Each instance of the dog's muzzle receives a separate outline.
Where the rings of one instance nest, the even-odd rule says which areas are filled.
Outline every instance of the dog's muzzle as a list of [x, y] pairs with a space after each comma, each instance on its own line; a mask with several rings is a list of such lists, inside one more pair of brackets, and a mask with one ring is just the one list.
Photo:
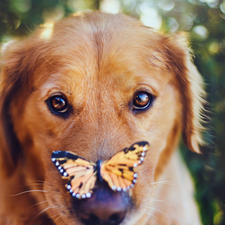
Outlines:
[[74, 205], [77, 216], [81, 222], [85, 225], [119, 225], [124, 219], [128, 210], [131, 208], [131, 200], [127, 192], [115, 192], [109, 189], [106, 184], [103, 184], [97, 188], [94, 192], [92, 198], [81, 200], [74, 200]]

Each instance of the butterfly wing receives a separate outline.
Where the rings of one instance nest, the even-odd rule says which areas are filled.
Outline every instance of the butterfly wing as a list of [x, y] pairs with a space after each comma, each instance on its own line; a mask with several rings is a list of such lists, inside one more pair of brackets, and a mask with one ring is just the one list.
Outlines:
[[94, 188], [96, 181], [96, 173], [95, 169], [96, 165], [81, 157], [71, 152], [63, 151], [56, 151], [52, 153], [52, 160], [55, 165], [60, 173], [62, 177], [62, 178], [69, 179], [68, 183], [66, 185], [67, 190], [68, 190], [73, 197], [80, 198], [87, 198], [91, 197], [92, 189]]
[[100, 173], [101, 173], [102, 178], [106, 181], [107, 181], [112, 190], [114, 190], [121, 191], [121, 190], [125, 191], [133, 187], [136, 182], [137, 176], [136, 167], [141, 164], [143, 163], [145, 155], [149, 148], [149, 144], [150, 143], [142, 141], [144, 142], [138, 142], [123, 150], [119, 152], [112, 157], [105, 163], [102, 164]]

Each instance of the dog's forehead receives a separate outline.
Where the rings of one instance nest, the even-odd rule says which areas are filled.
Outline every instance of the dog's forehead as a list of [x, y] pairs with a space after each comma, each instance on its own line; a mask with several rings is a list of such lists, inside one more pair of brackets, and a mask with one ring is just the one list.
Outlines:
[[42, 80], [42, 84], [36, 89], [41, 89], [43, 94], [46, 96], [50, 96], [52, 93], [61, 92], [68, 96], [72, 97], [76, 103], [86, 101], [86, 97], [96, 97], [96, 94], [101, 94], [102, 92], [102, 97], [106, 98], [110, 98], [117, 93], [129, 97], [136, 91], [141, 87], [147, 87], [153, 95], [157, 96], [160, 91], [162, 92], [164, 88], [168, 83], [170, 79], [170, 75], [166, 76], [164, 72], [156, 67], [150, 70], [145, 70], [138, 65], [135, 67], [128, 68], [124, 65], [119, 67], [115, 66], [109, 70], [103, 71], [94, 71], [90, 73], [86, 73], [80, 70], [75, 66], [71, 66], [61, 70], [59, 73], [54, 73], [47, 76], [46, 80]]
[[[109, 70], [116, 65], [123, 66], [129, 62], [129, 67], [126, 69], [130, 69], [131, 65], [134, 66], [140, 65], [141, 62], [148, 61], [153, 66], [164, 68], [166, 69], [165, 54], [162, 54], [164, 50], [163, 49], [165, 36], [162, 35], [142, 25], [142, 23], [134, 19], [129, 18], [123, 15], [118, 15], [98, 14], [97, 16], [94, 14], [87, 14], [83, 16], [73, 17], [56, 23], [52, 28], [52, 32], [50, 38], [46, 41], [45, 39], [43, 45], [47, 45], [45, 49], [47, 53], [49, 64], [53, 60], [62, 60], [64, 63], [81, 65], [83, 71], [86, 66], [87, 68], [91, 66], [92, 71], [94, 69]], [[43, 30], [39, 30], [40, 39], [42, 39]]]
[[76, 103], [86, 101], [85, 97], [93, 96], [100, 92], [104, 92], [104, 97], [107, 97], [106, 93], [123, 93], [130, 92], [130, 95], [137, 90], [140, 85], [147, 85], [151, 90], [152, 94], [157, 95], [170, 80], [173, 76], [168, 71], [166, 58], [166, 54], [164, 53], [163, 36], [142, 25], [139, 21], [128, 19], [122, 15], [118, 17], [103, 14], [101, 20], [92, 17], [88, 18], [88, 14], [82, 21], [80, 17], [76, 17], [57, 23], [54, 27], [51, 39], [46, 42], [46, 49], [43, 55], [45, 63], [45, 72], [41, 71], [37, 71], [37, 79], [35, 79], [35, 89], [42, 87], [45, 97], [54, 92], [62, 92], [67, 95], [73, 95], [73, 98]]
[[121, 87], [123, 83], [123, 85], [129, 89], [141, 83], [150, 83], [156, 85], [159, 90], [163, 83], [168, 83], [172, 77], [170, 73], [166, 70], [153, 65], [148, 61], [147, 57], [143, 61], [138, 58], [138, 56], [133, 55], [133, 63], [131, 60], [131, 56], [128, 51], [128, 53], [119, 57], [109, 58], [104, 58], [104, 63], [100, 65], [96, 69], [98, 62], [94, 58], [90, 64], [88, 59], [85, 65], [85, 61], [80, 64], [75, 58], [73, 62], [61, 63], [62, 66], [57, 68], [57, 70], [52, 72], [47, 72], [37, 73], [38, 77], [34, 82], [35, 87], [40, 87], [44, 83], [46, 83], [46, 87], [50, 87], [52, 83], [53, 84], [62, 86], [63, 82], [67, 87], [74, 87], [78, 88], [84, 85], [87, 87], [92, 88], [95, 84], [97, 85], [101, 84], [109, 89], [109, 85], [115, 88], [115, 86]]

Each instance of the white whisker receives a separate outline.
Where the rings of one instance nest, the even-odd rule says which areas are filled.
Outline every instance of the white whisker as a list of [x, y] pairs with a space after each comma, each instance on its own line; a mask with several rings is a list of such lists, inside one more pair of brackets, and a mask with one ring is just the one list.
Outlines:
[[36, 215], [35, 218], [39, 216], [39, 215], [43, 213], [49, 209], [51, 208], [49, 207], [46, 208]]
[[151, 215], [148, 213], [144, 213], [149, 216], [150, 216], [151, 219], [151, 217], [154, 218], [157, 222], [158, 220], [158, 219], [155, 215], [151, 214]]
[[29, 191], [24, 191], [16, 194], [10, 195], [6, 195], [4, 196], [8, 196], [12, 197], [24, 194], [28, 193], [37, 192], [48, 192], [44, 190], [27, 190]]
[[155, 202], [161, 202], [168, 201], [168, 199], [162, 200], [154, 199]]
[[[51, 218], [57, 217], [59, 214], [60, 213], [56, 213], [53, 215], [51, 215]], [[52, 207], [51, 206], [51, 208], [52, 208]]]
[[54, 221], [55, 224], [56, 222], [60, 217], [59, 215]]
[[40, 202], [33, 205], [29, 207], [29, 209], [35, 206], [45, 203], [47, 203], [46, 199], [45, 201]]
[[66, 222], [67, 221], [63, 221], [61, 225], [64, 225]]
[[160, 181], [158, 182], [152, 182], [151, 184], [155, 185], [160, 184], [162, 184], [175, 185], [169, 181]]
[[161, 200], [153, 199], [153, 202], [160, 202], [165, 204], [171, 207], [172, 207], [172, 205], [165, 201], [168, 201], [168, 199], [164, 200]]
[[[27, 185], [24, 185], [25, 187], [29, 186], [27, 187], [34, 186], [43, 186], [43, 183], [31, 183]], [[59, 190], [57, 188], [53, 187], [52, 188], [52, 183], [51, 186], [48, 186], [49, 189], [54, 190]], [[49, 184], [50, 184], [50, 183], [49, 182]]]
[[[148, 208], [151, 209], [154, 211], [160, 212], [161, 213], [167, 217], [168, 218], [169, 218], [168, 215], [161, 211], [155, 208], [151, 207]], [[146, 213], [149, 215], [151, 214]]]

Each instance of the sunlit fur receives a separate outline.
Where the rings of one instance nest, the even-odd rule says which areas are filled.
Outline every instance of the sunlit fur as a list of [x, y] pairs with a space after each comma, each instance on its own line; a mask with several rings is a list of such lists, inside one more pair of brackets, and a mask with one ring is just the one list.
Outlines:
[[[196, 225], [200, 224], [197, 208], [193, 199], [193, 186], [189, 175], [176, 150], [182, 133], [185, 144], [193, 151], [199, 152], [200, 134], [202, 129], [200, 123], [204, 93], [202, 79], [192, 62], [190, 53], [182, 34], [169, 37], [144, 26], [136, 20], [122, 15], [113, 15], [96, 12], [67, 18], [51, 26], [51, 35], [43, 39], [44, 25], [28, 38], [22, 41], [14, 41], [4, 49], [1, 61], [0, 102], [0, 161], [1, 165], [0, 190], [0, 223], [5, 225], [50, 224], [80, 225], [71, 206], [71, 197], [65, 189], [65, 184], [51, 160], [51, 153], [57, 150], [70, 151], [95, 163], [99, 158], [106, 160], [119, 151], [135, 142], [145, 140], [151, 144], [143, 166], [138, 168], [138, 181], [130, 192], [135, 206], [127, 215], [122, 225], [151, 225], [155, 224]], [[66, 119], [52, 114], [45, 102], [52, 93], [61, 92], [66, 96], [73, 109], [72, 114]], [[132, 100], [134, 93], [139, 90], [147, 91], [154, 96], [154, 101], [148, 110], [138, 113], [132, 111]]]

